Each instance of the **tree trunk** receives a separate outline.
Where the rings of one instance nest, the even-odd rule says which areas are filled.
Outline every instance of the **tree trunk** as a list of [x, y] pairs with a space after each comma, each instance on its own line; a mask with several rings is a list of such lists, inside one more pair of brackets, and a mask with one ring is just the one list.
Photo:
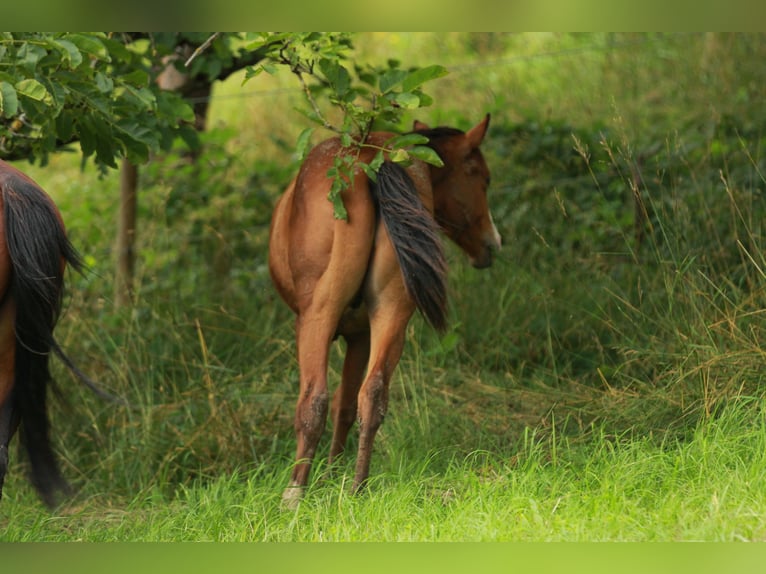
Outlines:
[[[117, 257], [114, 290], [114, 306], [118, 309], [132, 304], [134, 275], [137, 197], [138, 167], [124, 158], [121, 165], [120, 185], [121, 200], [119, 209], [116, 248]], [[175, 69], [173, 62], [180, 57], [188, 58], [193, 52], [194, 46], [181, 45], [177, 54], [165, 58], [162, 63], [163, 69], [156, 80], [159, 87], [177, 92], [186, 98], [191, 100], [195, 115], [194, 128], [200, 132], [205, 130], [209, 102], [213, 80], [205, 76], [193, 78]], [[238, 70], [261, 61], [263, 56], [257, 52], [250, 52], [246, 56], [236, 59], [220, 71], [217, 79], [222, 80]], [[190, 161], [196, 161], [200, 150], [195, 150], [189, 154]], [[224, 261], [226, 251], [221, 249], [222, 255], [215, 260]]]
[[135, 250], [134, 246], [136, 225], [137, 197], [138, 167], [127, 159], [123, 159], [120, 172], [120, 204], [118, 214], [117, 236], [115, 249], [117, 258], [115, 281], [114, 304], [116, 309], [123, 308], [132, 304], [133, 300], [133, 289], [135, 258]]

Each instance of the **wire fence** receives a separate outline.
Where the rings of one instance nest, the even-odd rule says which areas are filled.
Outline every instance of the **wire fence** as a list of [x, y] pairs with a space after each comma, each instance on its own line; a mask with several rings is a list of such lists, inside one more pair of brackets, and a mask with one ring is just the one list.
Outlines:
[[[702, 39], [704, 33], [671, 33], [652, 35], [646, 34], [636, 37], [624, 38], [607, 36], [594, 36], [592, 42], [556, 49], [548, 49], [537, 52], [490, 59], [476, 57], [473, 61], [446, 66], [450, 74], [459, 75], [473, 74], [479, 70], [499, 69], [528, 64], [532, 62], [578, 58], [591, 54], [600, 54], [644, 49], [652, 44], [667, 56], [667, 49], [683, 42]], [[592, 184], [597, 187], [614, 179], [617, 174], [612, 170], [595, 174], [587, 173], [562, 177], [538, 177], [532, 182], [534, 189], [552, 191], [563, 186], [574, 186]], [[295, 88], [281, 88], [262, 90], [241, 90], [237, 93], [221, 94], [214, 94], [205, 101], [292, 96], [303, 97], [303, 90], [297, 84]], [[517, 193], [519, 189], [518, 182], [506, 181], [493, 183], [492, 193], [501, 196]], [[684, 166], [686, 160], [682, 157], [665, 158], [662, 170], [670, 170]], [[642, 155], [640, 149], [636, 155]]]
[[[584, 55], [633, 49], [650, 44], [657, 41], [657, 37], [644, 35], [640, 38], [631, 40], [594, 42], [580, 46], [553, 50], [547, 50], [535, 53], [485, 60], [479, 59], [469, 62], [445, 66], [451, 74], [459, 75], [474, 72], [481, 69], [510, 67], [540, 60], [570, 58]], [[206, 97], [187, 98], [191, 103], [211, 102], [218, 100], [224, 100], [279, 96], [284, 95], [302, 95], [303, 90], [297, 85], [295, 88], [278, 88], [262, 90], [242, 90], [238, 93], [230, 94], [216, 94]], [[695, 35], [690, 33], [675, 33], [661, 35], [666, 39], [676, 40], [686, 38]]]

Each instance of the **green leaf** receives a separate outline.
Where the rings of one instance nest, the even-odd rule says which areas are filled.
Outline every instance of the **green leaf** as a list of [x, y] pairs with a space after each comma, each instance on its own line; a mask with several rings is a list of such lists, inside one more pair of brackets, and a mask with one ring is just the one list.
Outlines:
[[410, 160], [410, 155], [408, 151], [400, 148], [394, 151], [391, 155], [391, 161], [398, 163], [402, 163], [406, 162]]
[[243, 48], [247, 51], [256, 51], [260, 49], [288, 39], [291, 34], [286, 32], [274, 33], [255, 32], [255, 33], [248, 34], [247, 39], [250, 40]]
[[409, 154], [413, 157], [430, 164], [439, 167], [443, 167], [444, 163], [436, 152], [432, 148], [424, 146], [417, 146], [408, 150]]
[[83, 60], [81, 52], [74, 43], [63, 39], [53, 40], [54, 45], [64, 56], [64, 60], [69, 63], [69, 67], [72, 69], [76, 68], [81, 64]]
[[102, 61], [110, 62], [111, 58], [109, 53], [102, 41], [94, 36], [82, 34], [68, 34], [63, 38], [75, 44], [79, 50]]
[[246, 69], [245, 75], [242, 81], [242, 86], [249, 80], [259, 75], [264, 72], [270, 75], [275, 75], [278, 71], [278, 66], [267, 61], [254, 66], [247, 66]]
[[360, 162], [359, 165], [364, 172], [371, 181], [376, 182], [377, 180], [377, 174], [376, 170], [372, 168], [371, 164], [367, 164], [363, 162]]
[[[188, 124], [182, 124], [176, 133], [184, 142], [190, 150], [199, 150], [201, 146], [201, 140], [200, 142], [199, 132]], [[163, 149], [169, 149], [170, 145], [172, 145], [172, 140], [167, 147], [163, 147]]]
[[125, 90], [128, 94], [132, 95], [136, 103], [148, 110], [153, 110], [157, 105], [157, 100], [154, 93], [148, 87], [136, 88], [126, 84]]
[[393, 100], [401, 107], [405, 109], [417, 109], [420, 105], [420, 98], [416, 95], [412, 93], [408, 92], [402, 92], [394, 95]]
[[65, 106], [70, 92], [65, 86], [49, 77], [44, 79], [44, 82], [53, 99], [53, 110], [54, 114], [58, 114]]
[[158, 143], [158, 134], [154, 129], [134, 120], [123, 120], [114, 124], [118, 134], [123, 138], [129, 138], [147, 145], [148, 146], [156, 146]]
[[95, 77], [96, 85], [99, 91], [103, 93], [107, 93], [112, 92], [114, 88], [114, 84], [113, 80], [101, 72], [96, 72]]
[[383, 151], [379, 151], [370, 163], [370, 167], [376, 172], [377, 172], [385, 161], [385, 157]]
[[82, 116], [77, 123], [77, 134], [79, 138], [81, 150], [84, 157], [88, 157], [93, 154], [96, 148], [96, 138], [94, 132], [91, 127], [92, 122], [88, 116]]
[[52, 103], [52, 97], [46, 88], [38, 81], [32, 78], [28, 78], [20, 81], [15, 85], [16, 91], [20, 94], [33, 100], [43, 102], [47, 104]]
[[392, 148], [401, 148], [423, 144], [427, 144], [429, 140], [427, 137], [421, 134], [411, 133], [410, 134], [398, 135], [388, 140], [385, 145]]
[[404, 80], [408, 73], [403, 70], [393, 69], [382, 74], [379, 79], [379, 86], [380, 92], [384, 94], [390, 91]]
[[424, 108], [422, 107], [427, 107], [431, 106], [433, 102], [433, 98], [427, 94], [419, 91], [417, 92], [419, 99], [420, 97], [420, 103], [419, 107]]
[[[157, 101], [158, 108], [163, 119], [175, 125], [178, 121], [193, 122], [195, 118], [193, 109], [186, 100], [174, 93], [162, 91], [158, 96]], [[152, 93], [147, 90], [150, 95]]]
[[123, 75], [119, 77], [119, 81], [131, 85], [135, 87], [145, 87], [149, 85], [150, 80], [150, 76], [145, 71], [137, 69], [129, 73]]
[[351, 82], [350, 76], [347, 70], [335, 60], [325, 59], [319, 60], [319, 67], [322, 73], [330, 84], [334, 91], [340, 96], [345, 95], [349, 90]]
[[136, 163], [145, 163], [149, 158], [149, 153], [152, 149], [156, 149], [159, 145], [156, 132], [136, 122], [127, 121], [116, 124], [115, 136], [123, 143], [127, 156]]
[[377, 76], [372, 72], [365, 70], [357, 69], [357, 75], [360, 81], [370, 86], [374, 87], [377, 83]]
[[428, 81], [442, 77], [449, 73], [447, 69], [443, 66], [437, 65], [434, 65], [418, 69], [408, 74], [406, 78], [402, 80], [402, 90], [405, 92], [411, 91]]
[[247, 66], [245, 74], [242, 81], [242, 87], [249, 80], [261, 74], [265, 69], [261, 66]]
[[340, 176], [336, 174], [333, 180], [332, 186], [328, 194], [328, 198], [331, 202], [333, 206], [333, 215], [335, 219], [342, 220], [347, 220], [348, 214], [342, 200], [341, 192], [347, 185], [345, 181]]
[[0, 113], [3, 117], [10, 118], [16, 115], [18, 110], [18, 100], [16, 91], [12, 85], [5, 81], [1, 81], [0, 84]]
[[302, 161], [306, 157], [308, 150], [311, 138], [314, 132], [314, 128], [306, 128], [299, 134], [298, 139], [296, 145], [296, 152], [298, 159]]
[[89, 125], [93, 132], [96, 156], [97, 161], [112, 168], [116, 168], [117, 166], [115, 159], [119, 150], [113, 129], [113, 125], [94, 117], [94, 121]]
[[132, 62], [137, 56], [137, 54], [126, 46], [123, 42], [115, 39], [118, 35], [112, 38], [101, 38], [102, 42], [109, 54], [111, 59], [126, 64]]
[[72, 136], [74, 132], [74, 114], [68, 110], [65, 110], [56, 117], [55, 121], [57, 136], [63, 141], [68, 141]]
[[33, 73], [36, 69], [38, 62], [47, 55], [47, 50], [41, 46], [24, 43], [17, 52], [15, 64]]
[[333, 215], [335, 219], [340, 220], [344, 220], [344, 221], [348, 219], [348, 213], [339, 195], [337, 201], [333, 201]]

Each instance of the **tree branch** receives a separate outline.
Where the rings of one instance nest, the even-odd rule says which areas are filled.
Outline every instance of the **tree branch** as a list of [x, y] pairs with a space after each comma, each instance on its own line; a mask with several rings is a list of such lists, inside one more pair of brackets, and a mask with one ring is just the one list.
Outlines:
[[220, 32], [215, 32], [202, 44], [198, 47], [195, 50], [191, 55], [185, 62], [184, 66], [188, 68], [193, 60], [195, 59], [212, 44], [213, 41], [219, 36]]
[[297, 76], [300, 82], [308, 100], [317, 117], [321, 122], [324, 128], [336, 133], [341, 134], [345, 132], [330, 123], [323, 115], [311, 93], [309, 88], [303, 77], [302, 73], [298, 69], [293, 69], [293, 73]]

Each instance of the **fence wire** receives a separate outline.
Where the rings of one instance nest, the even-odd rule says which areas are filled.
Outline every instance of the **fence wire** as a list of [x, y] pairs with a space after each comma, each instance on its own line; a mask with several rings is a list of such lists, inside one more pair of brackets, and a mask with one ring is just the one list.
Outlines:
[[[601, 53], [624, 50], [644, 46], [657, 41], [656, 36], [646, 36], [633, 40], [597, 42], [581, 46], [556, 50], [548, 50], [536, 53], [486, 60], [481, 60], [445, 66], [451, 74], [467, 74], [481, 69], [510, 67], [538, 60], [568, 58], [590, 53]], [[187, 98], [191, 103], [211, 102], [218, 100], [227, 100], [260, 97], [270, 97], [284, 95], [303, 95], [303, 90], [299, 87], [294, 88], [278, 88], [266, 90], [243, 90], [239, 93], [214, 95], [206, 97]], [[689, 33], [663, 34], [664, 38], [674, 40], [696, 35]]]

